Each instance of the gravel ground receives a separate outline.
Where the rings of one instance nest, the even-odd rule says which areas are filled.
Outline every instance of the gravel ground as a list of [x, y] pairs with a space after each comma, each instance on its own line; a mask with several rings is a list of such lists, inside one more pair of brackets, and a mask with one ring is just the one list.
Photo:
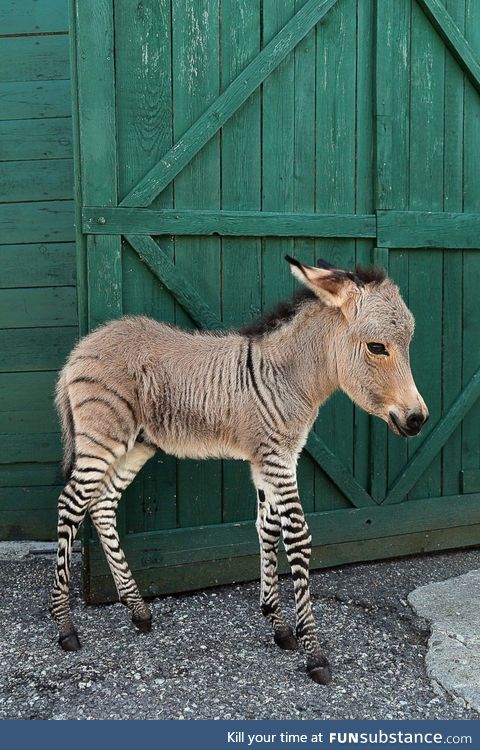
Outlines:
[[[0, 719], [377, 719], [477, 719], [479, 714], [444, 694], [436, 694], [426, 676], [424, 662], [429, 629], [427, 623], [414, 615], [406, 602], [407, 594], [418, 586], [480, 568], [480, 550], [460, 551], [376, 563], [353, 565], [312, 574], [312, 596], [323, 643], [334, 672], [333, 682], [327, 687], [314, 684], [304, 673], [303, 656], [297, 652], [281, 652], [273, 643], [270, 632], [258, 610], [258, 584], [250, 583], [183, 595], [160, 598], [153, 601], [154, 628], [145, 636], [131, 626], [127, 611], [119, 604], [100, 607], [84, 607], [78, 589], [80, 562], [75, 554], [73, 610], [84, 649], [74, 654], [63, 653], [56, 645], [56, 633], [46, 611], [54, 564], [53, 556], [3, 554], [0, 548], [0, 664]], [[286, 610], [293, 621], [291, 584], [287, 577], [281, 581]]]

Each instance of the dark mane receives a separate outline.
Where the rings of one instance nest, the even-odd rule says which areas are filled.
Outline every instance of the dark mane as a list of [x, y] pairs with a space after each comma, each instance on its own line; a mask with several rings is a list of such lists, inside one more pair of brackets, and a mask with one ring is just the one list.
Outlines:
[[[239, 329], [239, 334], [254, 338], [259, 338], [272, 332], [291, 320], [305, 302], [318, 299], [314, 292], [304, 287], [297, 290], [290, 300], [279, 302], [276, 306], [248, 324]], [[357, 265], [353, 273], [347, 271], [337, 272], [347, 276], [361, 285], [372, 283], [380, 283], [386, 279], [386, 271], [380, 266], [365, 266]], [[318, 265], [325, 263], [327, 268], [331, 266], [324, 261], [319, 261]], [[337, 270], [332, 267], [333, 272]]]
[[382, 267], [373, 265], [369, 266], [365, 266], [357, 265], [355, 268], [355, 277], [364, 284], [375, 283], [382, 283], [387, 277], [386, 271]]
[[239, 333], [249, 337], [256, 338], [261, 337], [271, 332], [291, 320], [305, 301], [318, 300], [317, 296], [310, 290], [306, 288], [302, 288], [297, 290], [291, 299], [283, 302], [278, 303], [275, 307], [250, 323], [239, 329]]

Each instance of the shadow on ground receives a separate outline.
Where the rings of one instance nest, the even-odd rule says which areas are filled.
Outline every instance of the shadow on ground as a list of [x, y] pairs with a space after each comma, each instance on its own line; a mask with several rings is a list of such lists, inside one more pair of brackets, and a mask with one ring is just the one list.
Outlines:
[[[78, 589], [80, 570], [78, 555], [74, 565], [73, 611], [84, 649], [72, 655], [59, 651], [56, 633], [46, 611], [54, 564], [53, 555], [4, 556], [0, 561], [1, 598], [0, 603], [0, 719], [174, 719], [435, 719], [478, 718], [478, 714], [460, 701], [435, 693], [425, 671], [425, 656], [429, 627], [407, 604], [408, 593], [419, 586], [480, 568], [480, 550], [468, 550], [344, 567], [312, 574], [312, 595], [321, 637], [334, 671], [333, 683], [326, 687], [314, 684], [306, 677], [301, 653], [281, 652], [273, 643], [270, 632], [258, 610], [258, 584], [251, 583], [153, 600], [154, 627], [149, 635], [142, 635], [131, 625], [127, 611], [119, 604], [100, 607], [84, 607]], [[292, 620], [292, 592], [290, 579], [282, 579], [282, 592], [288, 614]]]

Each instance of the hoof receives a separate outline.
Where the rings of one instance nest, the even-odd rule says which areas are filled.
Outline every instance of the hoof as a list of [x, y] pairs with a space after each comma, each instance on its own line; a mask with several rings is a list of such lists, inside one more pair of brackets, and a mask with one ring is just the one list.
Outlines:
[[286, 650], [298, 650], [298, 643], [296, 638], [294, 635], [292, 630], [286, 631], [274, 632], [274, 641], [281, 649]]
[[315, 682], [319, 684], [326, 685], [330, 683], [332, 678], [330, 668], [328, 662], [324, 657], [322, 660], [311, 666], [307, 666], [307, 672], [311, 679]]
[[69, 652], [73, 652], [77, 651], [81, 648], [81, 644], [76, 632], [72, 632], [72, 633], [59, 637], [59, 644], [63, 650]]
[[148, 618], [132, 618], [133, 624], [143, 633], [147, 633], [151, 631], [152, 623], [152, 618], [151, 613]]

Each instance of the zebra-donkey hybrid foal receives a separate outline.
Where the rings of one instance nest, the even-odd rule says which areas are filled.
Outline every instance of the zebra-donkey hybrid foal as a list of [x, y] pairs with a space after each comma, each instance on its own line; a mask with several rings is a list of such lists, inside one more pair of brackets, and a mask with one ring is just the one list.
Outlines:
[[[429, 413], [415, 385], [409, 365], [409, 345], [415, 323], [396, 286], [379, 269], [358, 269], [353, 273], [333, 268], [323, 260], [316, 269], [287, 256], [293, 273], [307, 288], [260, 320], [241, 330], [222, 333], [190, 332], [143, 317], [124, 317], [96, 330], [77, 344], [59, 377], [56, 400], [63, 426], [68, 481], [59, 498], [58, 553], [51, 612], [60, 629], [60, 645], [69, 652], [81, 647], [69, 611], [69, 584], [72, 542], [88, 510], [102, 543], [121, 600], [131, 610], [133, 622], [144, 632], [150, 629], [151, 613], [143, 601], [121, 549], [116, 526], [116, 509], [122, 493], [157, 448], [181, 458], [235, 458], [249, 461], [258, 497], [257, 525], [261, 552], [261, 611], [273, 627], [275, 642], [284, 649], [295, 649], [298, 641], [306, 652], [307, 670], [312, 679], [325, 685], [330, 679], [330, 667], [320, 648], [312, 611], [309, 589], [310, 535], [298, 495], [296, 463], [321, 404], [339, 387], [368, 412], [385, 420], [396, 435], [416, 436]], [[296, 611], [296, 636], [282, 613], [278, 590], [277, 551], [281, 533], [293, 576]]]

